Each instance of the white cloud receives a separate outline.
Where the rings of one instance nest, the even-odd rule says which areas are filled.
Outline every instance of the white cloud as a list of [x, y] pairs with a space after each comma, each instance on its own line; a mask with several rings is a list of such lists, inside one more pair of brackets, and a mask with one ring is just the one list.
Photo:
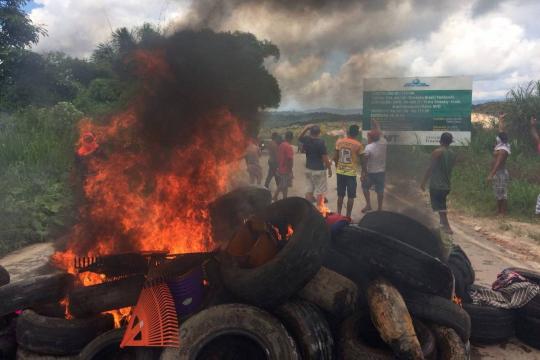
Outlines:
[[37, 51], [62, 51], [71, 55], [84, 57], [89, 55], [96, 45], [109, 39], [112, 30], [124, 26], [129, 28], [148, 22], [164, 26], [171, 20], [184, 15], [186, 9], [185, 2], [174, 1], [106, 0], [35, 0], [41, 7], [31, 10], [30, 17], [34, 23], [44, 25], [48, 33], [33, 49]]

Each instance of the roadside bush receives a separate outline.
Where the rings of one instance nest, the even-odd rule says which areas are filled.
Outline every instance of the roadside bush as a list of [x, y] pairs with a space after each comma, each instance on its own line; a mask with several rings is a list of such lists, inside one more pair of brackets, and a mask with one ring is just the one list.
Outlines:
[[62, 102], [50, 108], [36, 108], [30, 107], [13, 115], [0, 117], [0, 124], [0, 185], [0, 255], [29, 243], [45, 240], [59, 232], [70, 223], [72, 198], [69, 180], [69, 175], [73, 162], [73, 147], [75, 140], [75, 127], [77, 120], [84, 115], [70, 103]]

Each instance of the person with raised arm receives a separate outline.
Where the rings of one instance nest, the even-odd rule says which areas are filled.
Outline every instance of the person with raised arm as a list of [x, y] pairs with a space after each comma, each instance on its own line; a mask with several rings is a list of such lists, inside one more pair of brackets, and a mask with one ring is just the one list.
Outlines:
[[307, 185], [305, 197], [309, 201], [318, 203], [325, 200], [325, 195], [327, 191], [327, 176], [332, 177], [332, 169], [324, 140], [320, 138], [321, 130], [318, 125], [309, 124], [305, 126], [299, 135], [298, 139], [306, 155], [306, 175]]

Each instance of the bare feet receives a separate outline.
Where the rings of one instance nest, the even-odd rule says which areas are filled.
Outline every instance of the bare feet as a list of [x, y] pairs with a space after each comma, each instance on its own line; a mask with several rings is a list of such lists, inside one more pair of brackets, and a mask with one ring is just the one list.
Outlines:
[[362, 213], [366, 213], [372, 211], [372, 208], [368, 206], [364, 207], [361, 211]]

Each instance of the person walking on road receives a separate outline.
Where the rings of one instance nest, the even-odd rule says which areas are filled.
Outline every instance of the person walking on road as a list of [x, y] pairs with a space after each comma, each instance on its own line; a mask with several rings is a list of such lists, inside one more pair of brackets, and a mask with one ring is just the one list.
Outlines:
[[[530, 120], [531, 132], [532, 137], [536, 147], [537, 152], [540, 156], [540, 136], [537, 129], [537, 121], [536, 117], [532, 116]], [[540, 215], [540, 193], [537, 198], [536, 207], [535, 211], [536, 215]]]
[[508, 141], [508, 136], [505, 130], [504, 118], [506, 114], [500, 113], [499, 116], [499, 132], [496, 138], [496, 143], [493, 154], [494, 158], [490, 172], [487, 178], [487, 182], [492, 182], [494, 192], [497, 203], [497, 214], [503, 216], [507, 213], [508, 187], [510, 181], [510, 177], [507, 169], [506, 168], [506, 162], [508, 157], [511, 153], [510, 145]]
[[420, 188], [424, 191], [428, 179], [430, 180], [429, 191], [432, 209], [439, 213], [442, 230], [449, 234], [453, 233], [448, 220], [447, 211], [447, 197], [451, 189], [451, 176], [453, 168], [455, 164], [456, 156], [449, 148], [453, 140], [452, 134], [445, 132], [440, 136], [440, 146], [431, 153], [431, 163], [425, 174]]
[[358, 165], [364, 149], [363, 144], [357, 140], [360, 128], [356, 125], [351, 125], [347, 133], [347, 137], [338, 139], [336, 145], [334, 160], [336, 165], [337, 187], [337, 212], [341, 215], [345, 195], [347, 193], [346, 216], [351, 217], [354, 201], [356, 197]]
[[368, 144], [365, 149], [362, 164], [362, 173], [361, 177], [363, 193], [366, 201], [366, 205], [362, 212], [368, 212], [372, 210], [370, 194], [370, 190], [373, 186], [377, 195], [378, 211], [382, 210], [384, 196], [385, 178], [387, 143], [380, 128], [379, 123], [375, 120], [371, 120], [374, 128], [368, 132]]
[[288, 194], [288, 188], [292, 186], [293, 174], [294, 152], [292, 147], [290, 143], [292, 142], [293, 136], [292, 132], [287, 131], [285, 135], [285, 139], [280, 144], [278, 149], [277, 160], [278, 164], [277, 171], [277, 175], [278, 179], [277, 182], [278, 186], [273, 198], [274, 201], [277, 201], [280, 191], [283, 195], [283, 199], [287, 198]]
[[264, 186], [268, 189], [272, 178], [274, 178], [277, 187], [278, 184], [278, 178], [276, 173], [278, 165], [277, 157], [278, 153], [278, 148], [281, 141], [281, 137], [278, 133], [274, 132], [271, 135], [271, 140], [268, 146], [268, 151], [269, 155], [268, 162], [268, 172], [266, 177]]
[[[299, 136], [299, 141], [306, 155], [306, 178], [307, 182], [306, 199], [310, 201], [319, 203], [325, 200], [325, 195], [327, 191], [327, 176], [332, 177], [332, 170], [331, 163], [328, 156], [325, 142], [320, 137], [321, 131], [319, 126], [310, 124], [303, 129]], [[305, 135], [309, 132], [309, 135]]]

